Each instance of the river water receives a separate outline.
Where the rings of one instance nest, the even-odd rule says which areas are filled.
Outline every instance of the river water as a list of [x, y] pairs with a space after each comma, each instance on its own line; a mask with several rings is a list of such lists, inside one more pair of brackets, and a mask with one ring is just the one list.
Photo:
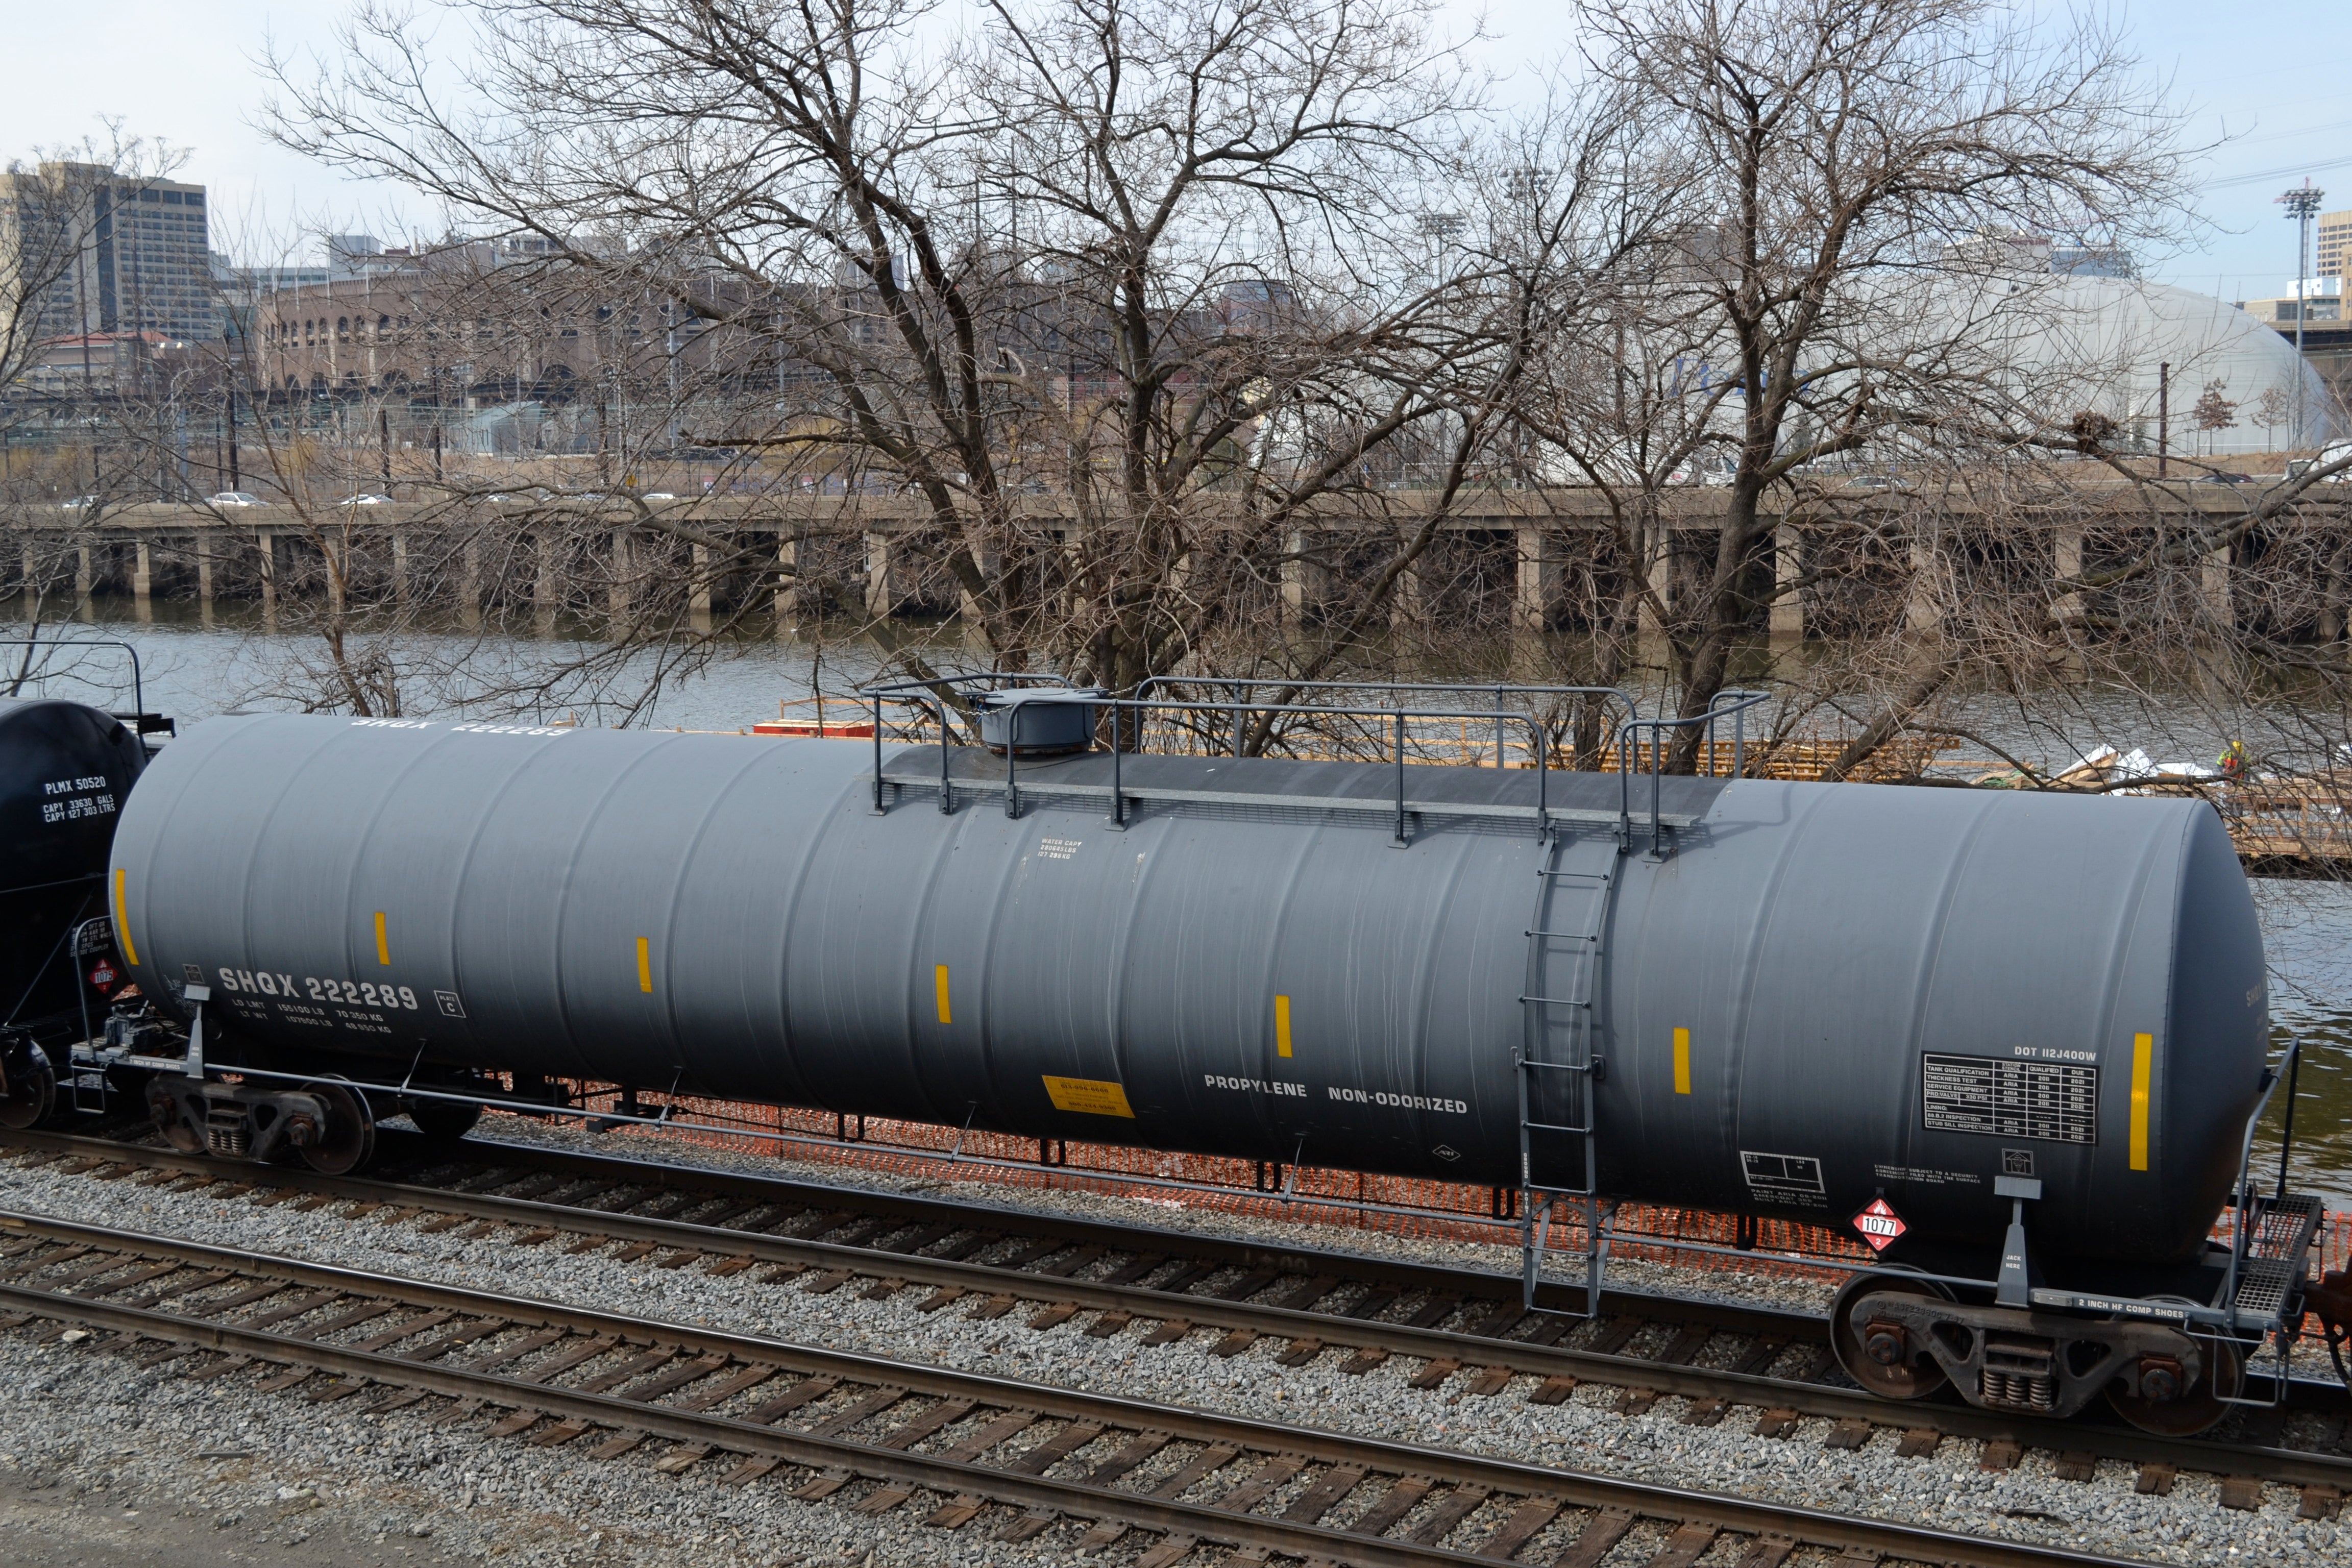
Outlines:
[[[2352, 883], [2259, 879], [2254, 884], [2272, 973], [2273, 1037], [2280, 1049], [2294, 1037], [2305, 1041], [2305, 1061], [2294, 1101], [2294, 1180], [2333, 1194], [2331, 1207], [2352, 1208]], [[173, 715], [184, 724], [223, 711], [290, 708], [289, 666], [314, 657], [314, 645], [291, 636], [265, 636], [247, 624], [203, 628], [185, 616], [190, 606], [158, 605], [156, 623], [137, 623], [102, 599], [89, 621], [44, 630], [44, 635], [129, 641], [139, 654], [146, 710]], [[800, 702], [819, 680], [829, 697], [846, 691], [882, 663], [871, 645], [746, 641], [662, 684], [659, 694], [630, 721], [640, 727], [732, 731], [777, 713], [779, 702]], [[592, 654], [596, 645], [560, 638], [468, 637], [454, 632], [439, 639], [410, 637], [409, 649], [454, 669], [480, 668], [491, 681], [509, 682]], [[130, 662], [121, 650], [93, 647], [76, 658], [56, 661], [36, 689], [112, 708], [131, 706]], [[644, 684], [656, 653], [574, 686], [572, 696], [526, 715], [536, 720], [610, 722]], [[2287, 1100], [2281, 1089], [2262, 1141], [2273, 1163]], [[21, 625], [0, 637], [25, 636]]]

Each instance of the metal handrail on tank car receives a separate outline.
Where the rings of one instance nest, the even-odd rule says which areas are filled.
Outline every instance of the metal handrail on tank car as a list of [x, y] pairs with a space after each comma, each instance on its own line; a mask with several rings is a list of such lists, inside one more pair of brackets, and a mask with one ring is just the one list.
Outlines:
[[[1225, 687], [1236, 690], [1264, 687], [1280, 687], [1297, 690], [1364, 690], [1391, 692], [1460, 691], [1492, 692], [1496, 700], [1496, 767], [1503, 766], [1503, 723], [1508, 715], [1503, 706], [1506, 695], [1612, 697], [1624, 705], [1628, 719], [1639, 717], [1638, 703], [1631, 694], [1616, 687], [1467, 682], [1332, 681], [1304, 680], [1273, 677], [1253, 678], [1187, 675], [1149, 676], [1136, 687], [1135, 698], [1144, 700], [1154, 688], [1186, 684]], [[1237, 726], [1235, 755], [1240, 755]]]
[[[1372, 718], [1392, 721], [1396, 727], [1395, 844], [1409, 843], [1407, 821], [1413, 813], [1405, 786], [1404, 727], [1406, 720], [1486, 720], [1496, 716], [1485, 710], [1352, 709], [1327, 705], [1191, 703], [1087, 695], [1083, 700], [1093, 710], [1108, 710], [1112, 713], [1113, 742], [1109, 749], [1113, 761], [1111, 826], [1124, 829], [1127, 797], [1123, 784], [1124, 731], [1119, 715], [1130, 710], [1140, 716], [1150, 713], [1293, 713], [1308, 716]], [[864, 689], [860, 694], [875, 699], [876, 732], [875, 811], [882, 813], [885, 779], [881, 761], [881, 700], [885, 697], [914, 706], [944, 710], [944, 700], [931, 688], [992, 679], [984, 675], [903, 683], [886, 689]], [[1549, 801], [1549, 753], [1540, 720], [1532, 715], [1509, 715], [1529, 725], [1539, 793], [1533, 817], [1539, 836], [1552, 832]], [[1013, 704], [1007, 738], [1007, 816], [1018, 816], [1017, 732], [1020, 704]], [[1629, 842], [1631, 831], [1630, 775], [1620, 770], [1619, 841]], [[941, 753], [942, 811], [947, 810], [950, 776], [944, 723]], [[1659, 815], [1654, 811], [1654, 832]]]
[[[1666, 731], [1705, 725], [1705, 743], [1711, 760], [1714, 752], [1714, 725], [1719, 718], [1740, 718], [1747, 710], [1770, 700], [1770, 692], [1733, 689], [1716, 693], [1702, 714], [1674, 718], [1630, 719], [1619, 733], [1619, 775], [1630, 786], [1631, 769], [1637, 765], [1638, 734], [1646, 729], [1655, 734], [1650, 748], [1652, 856], [1664, 858], [1666, 841], [1662, 807], [1662, 784]], [[1735, 728], [1734, 777], [1744, 765], [1744, 719]], [[1736, 700], [1728, 706], [1717, 706], [1726, 699]]]

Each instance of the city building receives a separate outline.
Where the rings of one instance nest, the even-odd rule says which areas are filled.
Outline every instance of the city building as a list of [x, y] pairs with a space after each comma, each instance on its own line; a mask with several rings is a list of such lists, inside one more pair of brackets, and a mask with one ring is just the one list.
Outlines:
[[100, 165], [52, 161], [29, 171], [0, 174], [0, 265], [38, 283], [37, 337], [153, 332], [173, 340], [211, 340], [220, 335], [219, 302], [213, 281], [205, 186], [198, 184], [121, 175]]
[[2343, 319], [2345, 279], [2340, 274], [2303, 279], [2298, 300], [2297, 280], [2288, 279], [2279, 296], [2235, 301], [2240, 308], [2264, 323], [2284, 323], [2290, 333], [2296, 321], [2299, 304], [2305, 322], [2335, 321]]
[[2316, 272], [2325, 277], [2342, 277], [2352, 265], [2352, 210], [2319, 214], [2315, 223]]
[[33, 392], [47, 396], [70, 397], [84, 394], [132, 395], [169, 382], [188, 364], [191, 343], [156, 331], [75, 334], [45, 341], [34, 351], [19, 380]]

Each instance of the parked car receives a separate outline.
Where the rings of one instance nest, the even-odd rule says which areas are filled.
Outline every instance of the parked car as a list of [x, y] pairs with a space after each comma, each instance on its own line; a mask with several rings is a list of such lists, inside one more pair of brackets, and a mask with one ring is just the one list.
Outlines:
[[2200, 476], [2196, 482], [2210, 483], [2234, 486], [2253, 483], [2253, 476], [2231, 471], [2215, 471]]
[[94, 495], [85, 495], [70, 498], [59, 503], [61, 510], [83, 510], [96, 507], [100, 504], [100, 498]]
[[381, 494], [372, 493], [360, 493], [345, 499], [337, 504], [343, 506], [373, 506], [393, 504], [392, 498]]
[[650, 492], [639, 498], [646, 501], [673, 501], [679, 498], [674, 494], [669, 492]]
[[216, 493], [207, 498], [205, 504], [218, 508], [238, 508], [257, 506], [263, 504], [255, 495], [247, 492], [230, 490]]

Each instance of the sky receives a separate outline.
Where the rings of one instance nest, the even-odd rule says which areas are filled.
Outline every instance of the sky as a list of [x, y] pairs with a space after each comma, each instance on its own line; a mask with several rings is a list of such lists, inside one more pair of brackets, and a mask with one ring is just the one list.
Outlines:
[[[102, 120], [119, 118], [126, 132], [189, 150], [183, 177], [210, 186], [215, 246], [253, 261], [318, 256], [317, 235], [358, 230], [397, 240], [405, 226], [437, 234], [440, 215], [401, 192], [357, 185], [274, 145], [257, 126], [267, 92], [256, 62], [268, 42], [283, 52], [337, 52], [336, 30], [352, 0], [75, 0], [70, 4], [13, 0], [8, 32], [18, 62], [54, 62], [54, 68], [19, 69], [0, 101], [0, 161], [110, 134]], [[2277, 0], [2256, 25], [2228, 21], [2207, 0], [2144, 0], [2106, 13], [2189, 117], [2186, 139], [2193, 144], [2222, 143], [2201, 163], [2206, 234], [2178, 254], [2141, 258], [2151, 277], [2231, 300], [2285, 293], [2296, 268], [2296, 234], [2273, 198], [2305, 177], [2341, 193], [2325, 209], [2352, 208], [2352, 99], [2336, 87], [2334, 70], [2281, 52], [2277, 40], [2331, 37], [2337, 15], [2315, 0]], [[1486, 0], [1484, 58], [1507, 98], [1528, 83], [1528, 64], [1555, 58], [1573, 43], [1564, 8], [1557, 0]], [[1481, 14], [1470, 0], [1450, 0], [1465, 27]]]

